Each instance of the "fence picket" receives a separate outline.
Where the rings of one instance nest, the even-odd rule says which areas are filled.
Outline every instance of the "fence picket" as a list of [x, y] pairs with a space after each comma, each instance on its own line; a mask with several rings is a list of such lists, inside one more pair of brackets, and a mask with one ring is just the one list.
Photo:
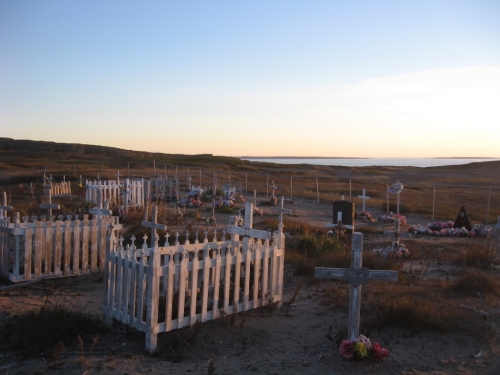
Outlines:
[[80, 262], [80, 257], [81, 253], [80, 246], [80, 223], [79, 219], [74, 221], [73, 234], [73, 247], [72, 251], [73, 263], [73, 275], [78, 275], [81, 273]]
[[61, 268], [62, 246], [62, 230], [61, 226], [62, 222], [58, 219], [55, 223], [55, 238], [54, 261], [54, 276], [58, 276], [61, 275]]
[[32, 229], [27, 229], [25, 233], [24, 242], [24, 268], [23, 272], [25, 276], [25, 280], [30, 280], [31, 278], [32, 255]]
[[99, 269], [97, 268], [98, 248], [98, 235], [97, 216], [94, 216], [91, 221], [91, 235], [90, 258], [90, 268], [91, 272], [95, 272]]
[[43, 241], [43, 230], [42, 226], [43, 222], [42, 221], [38, 221], [36, 222], [35, 245], [35, 261], [34, 278], [38, 278], [41, 276], [42, 260], [42, 253], [43, 249], [42, 245]]
[[198, 274], [199, 266], [198, 251], [199, 250], [195, 249], [192, 263], [191, 281], [190, 310], [190, 325], [194, 325], [196, 322], [196, 304], [198, 287]]

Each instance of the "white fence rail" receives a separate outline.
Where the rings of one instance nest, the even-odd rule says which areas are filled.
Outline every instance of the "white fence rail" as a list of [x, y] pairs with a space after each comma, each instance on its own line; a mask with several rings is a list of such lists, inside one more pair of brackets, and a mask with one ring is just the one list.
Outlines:
[[264, 238], [253, 238], [245, 235], [241, 241], [238, 234], [233, 234], [231, 240], [226, 240], [225, 230], [221, 241], [217, 241], [214, 234], [214, 242], [209, 242], [206, 231], [204, 240], [200, 242], [197, 235], [194, 243], [179, 244], [169, 245], [167, 239], [165, 247], [159, 247], [157, 235], [153, 248], [148, 248], [145, 242], [140, 248], [133, 243], [124, 248], [122, 237], [114, 251], [112, 246], [106, 261], [106, 290], [104, 314], [109, 321], [113, 318], [146, 333], [146, 349], [154, 351], [157, 344], [157, 334], [214, 319], [224, 314], [231, 314], [256, 308], [271, 303], [281, 304], [283, 289], [284, 255], [284, 237], [281, 224], [277, 233], [271, 238], [269, 232], [249, 230], [253, 234], [264, 233]]
[[111, 204], [121, 204], [126, 207], [131, 206], [144, 206], [145, 197], [144, 194], [144, 179], [132, 180], [127, 178], [121, 181], [116, 180], [102, 181], [86, 181], [86, 192], [85, 201], [98, 205], [105, 202], [107, 200]]
[[122, 228], [116, 217], [102, 216], [89, 219], [88, 215], [84, 215], [83, 220], [73, 219], [72, 215], [67, 215], [64, 221], [62, 216], [55, 220], [38, 220], [33, 216], [33, 222], [28, 222], [29, 217], [23, 217], [23, 223], [18, 218], [17, 212], [13, 223], [7, 218], [0, 220], [0, 275], [14, 282], [24, 281], [44, 277], [59, 277], [93, 273], [103, 271], [108, 238], [114, 231]]

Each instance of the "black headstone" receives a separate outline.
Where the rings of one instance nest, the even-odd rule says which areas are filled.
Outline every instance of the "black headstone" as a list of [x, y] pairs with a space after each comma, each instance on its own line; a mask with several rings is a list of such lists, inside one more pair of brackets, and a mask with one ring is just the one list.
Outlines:
[[355, 210], [355, 206], [353, 202], [342, 200], [333, 202], [333, 223], [337, 223], [338, 212], [342, 212], [342, 225], [354, 225]]
[[468, 231], [472, 230], [473, 227], [470, 219], [465, 206], [462, 206], [460, 211], [454, 224], [454, 228], [464, 228], [468, 230]]

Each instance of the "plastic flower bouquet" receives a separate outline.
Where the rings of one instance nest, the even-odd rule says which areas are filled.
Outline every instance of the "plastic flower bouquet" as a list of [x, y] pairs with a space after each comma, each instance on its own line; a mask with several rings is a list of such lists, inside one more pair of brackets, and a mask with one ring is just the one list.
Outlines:
[[350, 359], [362, 359], [369, 358], [373, 359], [377, 362], [382, 362], [385, 358], [389, 357], [389, 351], [385, 348], [381, 347], [378, 343], [371, 343], [370, 339], [362, 335], [360, 335], [358, 339], [354, 340], [343, 340], [339, 348], [340, 355], [345, 358]]

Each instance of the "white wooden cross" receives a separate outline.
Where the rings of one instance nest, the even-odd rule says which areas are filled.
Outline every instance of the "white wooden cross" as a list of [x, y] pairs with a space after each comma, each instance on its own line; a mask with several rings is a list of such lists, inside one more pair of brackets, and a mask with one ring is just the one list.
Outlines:
[[100, 202], [100, 194], [98, 197], [99, 204], [98, 202], [98, 207], [95, 207], [89, 210], [89, 214], [95, 215], [100, 218], [100, 216], [109, 216], [113, 213], [112, 212], [109, 208], [109, 201], [107, 200], [105, 201], [103, 206]]
[[349, 312], [348, 335], [348, 340], [356, 340], [359, 336], [360, 313], [361, 297], [361, 285], [370, 280], [389, 281], [398, 282], [398, 271], [370, 270], [362, 265], [363, 239], [363, 233], [355, 232], [352, 238], [352, 248], [351, 267], [343, 269], [339, 268], [333, 268], [315, 267], [315, 278], [340, 279], [347, 280], [350, 284], [350, 299]]
[[365, 206], [366, 200], [370, 199], [370, 196], [367, 196], [366, 193], [366, 189], [363, 189], [363, 194], [360, 196], [357, 197], [362, 199], [362, 210], [364, 213], [365, 209]]
[[167, 231], [167, 225], [163, 224], [159, 224], [157, 221], [157, 207], [156, 205], [152, 205], [152, 217], [151, 222], [150, 222], [143, 220], [140, 225], [151, 228], [151, 247], [154, 247], [154, 243], [156, 236], [156, 230], [158, 229]]
[[278, 188], [277, 187], [275, 184], [273, 179], [272, 184], [271, 186], [270, 186], [272, 190], [272, 196], [276, 195], [274, 194], [274, 190]]
[[283, 225], [283, 214], [291, 214], [293, 210], [289, 209], [285, 209], [284, 206], [284, 198], [282, 195], [280, 202], [280, 206], [278, 207], [272, 207], [271, 210], [279, 213], [279, 225]]
[[117, 179], [117, 185], [120, 185], [120, 177], [122, 176], [119, 171], [119, 169], [116, 175]]
[[0, 218], [6, 217], [7, 215], [7, 211], [9, 211], [13, 210], [13, 207], [7, 205], [7, 197], [6, 192], [3, 192], [3, 195], [2, 204], [0, 207]]
[[187, 181], [188, 179], [188, 191], [191, 191], [192, 185], [191, 187], [192, 179], [191, 175], [189, 175]]
[[47, 209], [48, 217], [49, 220], [52, 215], [52, 209], [60, 209], [60, 205], [56, 204], [52, 204], [52, 196], [50, 184], [49, 187], [45, 190], [47, 190], [47, 203], [38, 205], [40, 206], [38, 207], [42, 209]]
[[253, 204], [250, 202], [245, 202], [245, 221], [243, 227], [233, 226], [227, 226], [226, 232], [232, 235], [241, 235], [246, 237], [257, 238], [261, 239], [266, 238], [271, 239], [271, 233], [267, 231], [252, 229], [253, 225]]

